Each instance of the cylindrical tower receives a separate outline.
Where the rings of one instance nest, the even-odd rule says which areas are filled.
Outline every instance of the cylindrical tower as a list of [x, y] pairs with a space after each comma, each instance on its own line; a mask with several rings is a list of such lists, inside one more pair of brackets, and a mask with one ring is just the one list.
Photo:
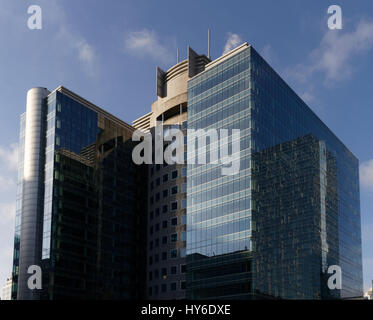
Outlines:
[[27, 283], [31, 274], [26, 273], [31, 265], [40, 265], [41, 257], [42, 221], [44, 185], [45, 130], [46, 103], [45, 105], [44, 100], [50, 92], [44, 88], [32, 88], [27, 92], [25, 139], [24, 165], [22, 209], [21, 224], [20, 249], [18, 287], [18, 300], [29, 300], [38, 299], [38, 290], [30, 290]]

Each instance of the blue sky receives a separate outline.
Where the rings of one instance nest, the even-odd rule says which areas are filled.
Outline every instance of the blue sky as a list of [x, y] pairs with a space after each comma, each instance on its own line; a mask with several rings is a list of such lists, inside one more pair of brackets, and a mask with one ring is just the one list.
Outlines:
[[[212, 29], [211, 46], [211, 58], [217, 58], [227, 49], [246, 41], [254, 46], [360, 160], [361, 182], [361, 203], [364, 283], [366, 288], [371, 286], [373, 275], [373, 152], [372, 144], [373, 93], [373, 1], [341, 1], [335, 2], [309, 0], [193, 1], [182, 1], [64, 0], [0, 0], [0, 106], [1, 110], [0, 125], [1, 130], [0, 149], [0, 286], [11, 273], [16, 184], [17, 148], [19, 125], [19, 115], [25, 111], [26, 92], [30, 87], [41, 86], [51, 89], [63, 85], [124, 120], [130, 123], [138, 117], [150, 111], [150, 105], [155, 99], [155, 69], [157, 65], [166, 70], [176, 62], [176, 51], [179, 47], [181, 59], [185, 59], [187, 44], [200, 53], [207, 53], [207, 28]], [[28, 30], [27, 25], [27, 7], [33, 3], [42, 7], [43, 30]], [[343, 15], [343, 30], [329, 30], [327, 26], [327, 8], [333, 4], [341, 5]]]

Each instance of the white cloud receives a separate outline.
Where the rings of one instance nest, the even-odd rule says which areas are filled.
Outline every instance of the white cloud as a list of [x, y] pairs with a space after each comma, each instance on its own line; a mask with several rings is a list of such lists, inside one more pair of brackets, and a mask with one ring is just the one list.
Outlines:
[[95, 53], [91, 45], [84, 41], [82, 41], [78, 43], [79, 57], [79, 59], [88, 63], [92, 63], [94, 58]]
[[145, 57], [149, 57], [156, 61], [167, 64], [172, 62], [174, 49], [159, 40], [157, 35], [154, 31], [146, 29], [142, 29], [144, 30], [130, 32], [126, 34], [124, 42], [124, 50], [129, 53], [139, 56]]
[[18, 144], [14, 143], [9, 146], [0, 146], [0, 191], [6, 191], [11, 192], [11, 190], [15, 190], [16, 184], [16, 179], [18, 163]]
[[0, 287], [9, 275], [12, 269], [13, 242], [16, 205], [15, 206], [16, 190], [17, 167], [18, 149], [17, 144], [11, 144], [8, 146], [0, 145], [0, 223]]
[[64, 25], [61, 25], [59, 29], [58, 36], [60, 41], [67, 44], [68, 51], [72, 51], [75, 56], [81, 61], [83, 66], [87, 72], [90, 76], [94, 76], [96, 70], [95, 66], [97, 58], [96, 52], [92, 45], [91, 45], [80, 35], [71, 31], [71, 30]]
[[63, 7], [55, 0], [39, 0], [39, 3], [42, 9], [43, 15], [43, 29], [44, 26], [55, 29], [55, 40], [57, 40], [58, 44], [63, 44], [60, 48], [60, 52], [67, 52], [67, 54], [72, 55], [81, 62], [83, 68], [90, 76], [94, 76], [97, 69], [97, 56], [96, 51], [94, 48], [82, 35], [71, 28], [71, 24]]
[[15, 209], [16, 211], [15, 203], [0, 203], [0, 288], [4, 283], [5, 281], [10, 275], [12, 268], [13, 246], [15, 218]]
[[274, 55], [272, 47], [270, 44], [268, 44], [264, 46], [261, 53], [263, 58], [270, 64], [272, 64], [274, 59]]
[[364, 187], [369, 188], [373, 190], [373, 159], [370, 160], [365, 162], [363, 162], [360, 166], [360, 182], [362, 187]]
[[3, 191], [8, 191], [12, 189], [15, 189], [16, 185], [16, 182], [14, 178], [9, 178], [2, 175], [0, 175], [0, 190]]
[[233, 33], [229, 32], [227, 36], [227, 40], [222, 54], [224, 54], [230, 51], [235, 48], [243, 42], [238, 34]]
[[15, 144], [12, 144], [8, 147], [0, 146], [0, 160], [2, 164], [6, 166], [9, 170], [17, 170], [18, 160], [18, 144], [14, 143]]
[[313, 50], [304, 64], [297, 65], [293, 70], [289, 70], [290, 75], [302, 82], [306, 82], [310, 76], [318, 72], [325, 74], [325, 79], [327, 83], [331, 83], [343, 80], [347, 78], [351, 75], [353, 68], [353, 59], [373, 48], [373, 22], [365, 21], [360, 21], [354, 30], [350, 32], [332, 30], [328, 30], [322, 39], [318, 47]]
[[9, 221], [13, 221], [15, 216], [16, 207], [15, 202], [10, 202], [12, 203], [0, 203], [0, 218], [2, 221], [2, 223]]
[[315, 100], [315, 96], [313, 92], [314, 91], [308, 90], [304, 91], [301, 95], [300, 93], [300, 96], [305, 103], [309, 104], [314, 103], [316, 99]]

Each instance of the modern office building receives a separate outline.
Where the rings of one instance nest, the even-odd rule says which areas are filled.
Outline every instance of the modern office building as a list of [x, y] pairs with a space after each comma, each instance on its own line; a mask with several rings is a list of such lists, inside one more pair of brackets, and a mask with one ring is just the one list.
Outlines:
[[7, 279], [5, 284], [3, 285], [2, 290], [1, 300], [13, 300], [11, 299], [12, 285], [12, 277], [11, 277]]
[[[186, 192], [187, 188], [186, 179], [186, 164], [169, 164], [162, 159], [161, 163], [154, 163], [148, 166], [148, 204], [147, 257], [147, 297], [154, 300], [163, 299], [185, 299], [186, 295], [185, 285], [186, 281]], [[164, 149], [172, 142], [166, 140], [167, 135], [174, 129], [182, 130], [186, 138], [188, 94], [187, 81], [193, 76], [204, 69], [204, 65], [211, 61], [204, 55], [199, 55], [188, 47], [188, 58], [172, 67], [166, 72], [157, 67], [157, 79], [156, 88], [157, 100], [151, 105], [151, 112], [134, 121], [134, 127], [145, 132], [151, 133], [153, 138], [153, 151], [157, 124], [163, 127]], [[186, 156], [186, 139], [184, 142]]]
[[[25, 299], [123, 299], [140, 298], [155, 299], [334, 299], [363, 297], [358, 160], [249, 44], [245, 43], [215, 60], [188, 49], [188, 58], [165, 71], [157, 67], [156, 86], [157, 100], [152, 104], [150, 112], [134, 121], [132, 127], [63, 87], [50, 92], [43, 88], [33, 88], [28, 92], [26, 113], [21, 116], [20, 149], [12, 298]], [[156, 140], [161, 137], [166, 138], [174, 128], [184, 133], [184, 159], [191, 160], [198, 138], [206, 138], [206, 158], [211, 160], [213, 152], [225, 145], [232, 158], [238, 161], [239, 169], [231, 174], [224, 174], [227, 163], [167, 163], [162, 159], [157, 162]], [[153, 149], [152, 164], [134, 165], [131, 156], [135, 143], [130, 140], [135, 128], [152, 137]], [[41, 265], [43, 272], [43, 290], [30, 290], [27, 285], [29, 265]], [[328, 287], [329, 266], [340, 266], [342, 273], [342, 289], [332, 289]], [[213, 129], [238, 129], [240, 134], [236, 141], [212, 140]], [[190, 135], [187, 143], [187, 130], [201, 130], [196, 140]], [[162, 140], [163, 150], [176, 141]], [[233, 148], [239, 141], [239, 151]]]
[[[240, 129], [240, 169], [237, 174], [222, 176], [221, 165], [208, 165], [188, 164], [187, 187], [187, 299], [209, 299], [213, 298], [234, 299], [261, 298], [316, 299], [350, 298], [362, 296], [362, 270], [358, 160], [250, 45], [246, 43], [206, 65], [205, 70], [188, 80], [188, 129]], [[342, 271], [342, 289], [328, 290], [327, 281], [330, 275], [326, 272], [330, 265], [339, 265]]]
[[[51, 92], [44, 88], [35, 88], [28, 91], [26, 113], [21, 116], [20, 154], [13, 275], [13, 299], [126, 299], [143, 298], [145, 291], [145, 235], [142, 228], [146, 225], [146, 167], [136, 166], [131, 160], [133, 145], [131, 137], [134, 128], [65, 88], [59, 87]], [[28, 269], [32, 264], [42, 267], [42, 290], [30, 290], [27, 283], [29, 276]]]

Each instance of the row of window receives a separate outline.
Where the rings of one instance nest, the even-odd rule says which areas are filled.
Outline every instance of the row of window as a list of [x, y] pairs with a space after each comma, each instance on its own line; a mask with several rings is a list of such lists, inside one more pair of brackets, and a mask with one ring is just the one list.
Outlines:
[[[156, 165], [151, 167], [151, 173], [152, 177], [154, 173], [154, 167], [156, 171], [159, 171], [161, 167], [161, 164], [156, 164]], [[176, 179], [178, 176], [178, 170], [175, 170], [171, 172], [171, 179]], [[181, 169], [181, 173], [182, 177], [186, 177], [187, 172], [187, 168], [185, 167]], [[164, 174], [162, 178], [164, 183], [168, 181], [168, 173], [166, 174]], [[163, 167], [167, 167], [169, 165], [165, 162], [164, 161]], [[156, 178], [156, 183], [160, 183], [160, 178]], [[153, 184], [153, 186], [154, 186], [153, 182], [152, 181], [151, 185]]]
[[[156, 187], [157, 187], [161, 185], [161, 179], [159, 176], [158, 178], [151, 182], [150, 185], [150, 189], [153, 190], [155, 186]], [[171, 180], [178, 178], [178, 170], [173, 170], [175, 171], [172, 171], [170, 175], [171, 175]], [[162, 176], [162, 182], [165, 183], [169, 181], [169, 175], [170, 174], [166, 173]], [[185, 177], [186, 175], [186, 170], [182, 170], [182, 176]]]
[[[153, 220], [155, 216], [156, 218], [159, 217], [160, 213], [160, 208], [156, 208], [155, 210], [150, 212], [149, 215], [150, 220]], [[176, 211], [178, 208], [178, 201], [173, 201], [171, 204], [170, 211]], [[186, 199], [182, 199], [180, 209], [186, 209], [187, 205], [187, 201]], [[162, 213], [168, 213], [168, 206], [167, 204], [162, 206]]]
[[[178, 222], [178, 218], [176, 217], [172, 217], [170, 222], [171, 226], [177, 226]], [[182, 225], [186, 225], [187, 218], [186, 215], [184, 215], [180, 217], [180, 224]], [[161, 223], [165, 226], [166, 229], [167, 227], [167, 222], [163, 223], [165, 224]], [[151, 212], [151, 214], [150, 218], [153, 219], [153, 212]]]
[[[152, 256], [149, 257], [149, 265], [152, 265], [159, 262], [159, 259], [163, 260], [161, 261], [166, 261], [168, 258], [168, 253], [167, 251], [162, 252], [160, 256], [157, 252], [157, 254], [154, 254], [154, 257]], [[174, 249], [169, 251], [169, 257], [170, 259], [174, 259], [178, 258], [178, 249]], [[186, 248], [181, 248], [180, 251], [180, 257], [183, 258], [186, 256]]]
[[[149, 287], [149, 296], [156, 295], [160, 294], [159, 293], [159, 287], [160, 286], [156, 285], [153, 287]], [[170, 285], [170, 291], [177, 291], [177, 282], [172, 282]], [[161, 284], [160, 289], [162, 294], [167, 292], [167, 284]], [[180, 285], [179, 286], [180, 290], [185, 290], [186, 288], [186, 281], [180, 281]]]
[[[170, 187], [170, 191], [169, 193], [169, 189], [164, 189], [162, 193], [162, 195], [163, 199], [168, 197], [170, 192], [171, 195], [176, 195], [178, 192], [178, 185], [177, 185]], [[156, 202], [160, 200], [160, 192], [157, 192], [155, 195], [150, 197], [150, 204], [154, 204], [154, 202]], [[187, 184], [185, 183], [184, 182], [181, 186], [181, 192], [185, 193], [187, 190]]]
[[[149, 247], [151, 251], [153, 249], [153, 245], [154, 243], [154, 247], [159, 247], [160, 241], [160, 239], [158, 238], [153, 241], [155, 242], [151, 241], [149, 243]], [[170, 235], [170, 241], [173, 242], [177, 242], [178, 238], [178, 234], [176, 233], [174, 233]], [[180, 240], [182, 241], [186, 241], [186, 232], [181, 232], [180, 235]], [[161, 240], [162, 244], [163, 245], [167, 244], [168, 240], [168, 236], [163, 236]]]
[[[170, 211], [176, 211], [178, 208], [178, 201], [173, 201], [172, 203], [171, 201]], [[168, 206], [167, 204], [162, 206], [162, 213], [168, 213]], [[156, 208], [155, 211], [155, 217], [158, 217], [160, 212], [160, 208]], [[185, 208], [186, 208], [186, 198], [182, 200], [182, 205], [185, 205], [184, 209]], [[152, 220], [154, 216], [153, 210], [151, 213], [150, 211], [150, 219]], [[156, 231], [158, 231], [160, 229], [156, 227], [155, 230]], [[151, 226], [151, 229], [149, 229], [152, 230], [152, 228]], [[184, 203], [183, 200], [184, 200], [185, 200]], [[151, 235], [152, 233], [152, 231], [151, 231]], [[167, 225], [166, 226], [167, 228]]]
[[[168, 269], [166, 266], [165, 268], [161, 268], [161, 270], [160, 274], [158, 269], [149, 272], [149, 280], [152, 281], [154, 276], [154, 280], [159, 279], [159, 275], [161, 275], [162, 279], [166, 279], [166, 278], [168, 274]], [[178, 266], [171, 266], [169, 272], [170, 275], [177, 275], [178, 273]], [[185, 274], [186, 272], [186, 264], [181, 264], [180, 266], [179, 264], [180, 274]]]

